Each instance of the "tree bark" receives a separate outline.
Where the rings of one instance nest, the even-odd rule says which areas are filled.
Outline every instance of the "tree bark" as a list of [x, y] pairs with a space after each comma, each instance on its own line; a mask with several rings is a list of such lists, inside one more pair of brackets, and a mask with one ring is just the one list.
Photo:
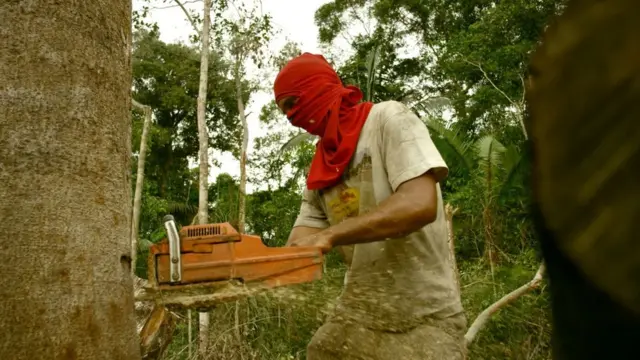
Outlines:
[[0, 327], [4, 330], [0, 340], [0, 359], [140, 359], [134, 312], [130, 249], [131, 194], [130, 181], [131, 132], [130, 119], [131, 58], [131, 0], [81, 1], [60, 0], [53, 2], [7, 1], [0, 3], [0, 174], [0, 274]]
[[[206, 103], [208, 76], [208, 65], [209, 45], [211, 0], [204, 0], [203, 18], [203, 22], [201, 34], [201, 54], [199, 91], [197, 101], [197, 118], [199, 138], [199, 166], [200, 170], [199, 177], [199, 197], [198, 220], [198, 224], [206, 224], [208, 220], [208, 130], [206, 122]], [[208, 344], [209, 324], [209, 313], [203, 312], [199, 313], [199, 353], [201, 357], [205, 357]]]
[[142, 192], [144, 177], [144, 171], [146, 156], [148, 131], [152, 120], [152, 111], [150, 107], [143, 105], [132, 99], [133, 106], [143, 111], [144, 115], [144, 119], [139, 152], [138, 158], [136, 184], [133, 204], [131, 234], [131, 269], [132, 275], [135, 275], [137, 261], [138, 239], [141, 202]]

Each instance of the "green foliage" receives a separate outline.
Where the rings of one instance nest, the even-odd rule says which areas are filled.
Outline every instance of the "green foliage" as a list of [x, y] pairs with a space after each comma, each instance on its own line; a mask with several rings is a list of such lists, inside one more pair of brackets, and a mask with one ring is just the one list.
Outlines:
[[[560, 11], [564, 2], [552, 0], [535, 1], [519, 0], [503, 2], [484, 0], [421, 1], [410, 0], [335, 0], [321, 6], [316, 13], [316, 23], [320, 30], [320, 41], [329, 44], [339, 35], [350, 31], [350, 25], [360, 24], [365, 16], [375, 24], [375, 30], [367, 34], [352, 37], [353, 54], [340, 71], [352, 74], [365, 64], [367, 51], [380, 45], [382, 55], [379, 87], [388, 90], [380, 95], [385, 99], [405, 99], [410, 91], [414, 97], [437, 94], [451, 99], [458, 127], [471, 136], [478, 137], [480, 131], [494, 132], [500, 141], [506, 141], [496, 131], [515, 124], [506, 109], [522, 99], [523, 81], [529, 54], [549, 19]], [[408, 45], [412, 49], [409, 56], [402, 54]]]
[[[560, 11], [565, 1], [534, 1], [518, 0], [502, 2], [483, 0], [420, 1], [416, 0], [333, 0], [318, 8], [315, 17], [321, 43], [328, 45], [339, 36], [349, 34], [352, 55], [337, 67], [343, 82], [360, 86], [367, 101], [395, 100], [403, 102], [424, 119], [433, 141], [450, 168], [449, 177], [441, 184], [445, 201], [459, 209], [453, 222], [462, 287], [462, 297], [469, 321], [493, 302], [531, 279], [539, 263], [528, 210], [529, 200], [527, 185], [530, 157], [523, 150], [523, 133], [518, 121], [524, 114], [523, 93], [529, 54], [550, 17]], [[147, 246], [164, 238], [161, 216], [172, 212], [183, 226], [192, 222], [198, 202], [198, 171], [189, 169], [189, 160], [196, 157], [198, 146], [195, 116], [199, 71], [199, 50], [186, 45], [161, 43], [156, 26], [145, 23], [144, 12], [134, 16], [137, 31], [133, 40], [134, 98], [154, 109], [143, 197], [138, 274], [144, 276]], [[213, 348], [219, 359], [304, 359], [306, 345], [340, 291], [345, 268], [334, 252], [327, 256], [325, 277], [321, 282], [291, 287], [292, 296], [285, 299], [261, 296], [238, 302], [240, 337], [236, 337], [235, 303], [225, 304], [213, 313]], [[243, 60], [251, 61], [269, 75], [301, 52], [298, 44], [288, 42], [280, 52], [268, 54], [265, 45], [274, 33], [270, 17], [259, 14], [255, 8], [237, 7], [238, 18], [223, 18], [226, 1], [218, 1], [214, 7], [215, 14], [210, 65], [207, 122], [211, 135], [211, 148], [237, 154], [241, 127], [238, 120], [234, 75], [241, 75], [242, 100], [247, 103], [252, 92], [266, 84], [257, 79], [249, 82], [240, 64]], [[255, 139], [254, 155], [248, 160], [248, 182], [260, 189], [247, 195], [246, 231], [260, 236], [268, 246], [283, 246], [299, 211], [304, 178], [314, 152], [313, 137], [292, 127], [272, 102], [263, 108], [259, 118], [268, 135]], [[497, 312], [470, 349], [471, 359], [549, 359], [548, 294], [543, 287]], [[209, 210], [211, 221], [238, 223], [239, 180], [222, 173], [209, 188]], [[167, 359], [185, 359], [186, 331], [181, 321]], [[490, 237], [500, 256], [494, 274], [489, 271], [484, 247]], [[142, 120], [139, 114], [133, 113], [133, 149], [139, 146]], [[363, 34], [350, 35], [353, 25], [368, 24]], [[196, 26], [200, 24], [199, 13], [189, 14]]]

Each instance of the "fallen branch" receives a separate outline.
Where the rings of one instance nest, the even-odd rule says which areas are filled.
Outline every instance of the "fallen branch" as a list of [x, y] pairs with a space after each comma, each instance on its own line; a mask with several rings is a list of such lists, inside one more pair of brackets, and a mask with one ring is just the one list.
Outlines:
[[499, 310], [533, 289], [538, 288], [542, 281], [545, 270], [545, 264], [542, 263], [532, 280], [517, 289], [506, 295], [480, 313], [468, 330], [465, 336], [465, 340], [466, 346], [469, 346], [473, 341], [478, 333], [486, 324], [491, 316]]

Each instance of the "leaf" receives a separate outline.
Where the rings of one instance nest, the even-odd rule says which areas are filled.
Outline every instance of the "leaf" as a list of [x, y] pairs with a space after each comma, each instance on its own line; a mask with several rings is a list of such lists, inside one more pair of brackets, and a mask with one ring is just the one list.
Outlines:
[[376, 80], [375, 76], [377, 68], [379, 63], [380, 53], [380, 49], [377, 45], [368, 53], [366, 62], [367, 76], [367, 86], [366, 101], [373, 101], [373, 90]]
[[438, 149], [442, 152], [446, 152], [456, 158], [457, 166], [463, 166], [467, 173], [470, 173], [474, 167], [473, 154], [470, 150], [471, 146], [470, 143], [463, 141], [457, 133], [449, 129], [441, 122], [435, 119], [428, 119], [423, 119], [428, 129], [432, 134], [432, 136], [436, 136], [443, 140], [442, 143], [446, 144], [447, 149]]
[[141, 251], [147, 251], [154, 243], [148, 239], [139, 239], [138, 244], [138, 249]]
[[477, 141], [476, 145], [477, 153], [482, 162], [484, 162], [486, 166], [500, 166], [502, 162], [502, 155], [506, 150], [503, 144], [502, 144], [495, 138], [491, 135], [485, 135]]
[[311, 134], [306, 132], [303, 132], [296, 135], [287, 141], [280, 149], [280, 153], [282, 153], [295, 147], [303, 143], [303, 142], [313, 140], [317, 138], [317, 136]]

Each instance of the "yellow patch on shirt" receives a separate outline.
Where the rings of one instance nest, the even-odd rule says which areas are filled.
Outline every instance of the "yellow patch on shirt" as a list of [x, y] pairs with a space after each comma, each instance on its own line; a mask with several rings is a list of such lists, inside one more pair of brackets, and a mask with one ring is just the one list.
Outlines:
[[347, 187], [336, 192], [336, 197], [327, 202], [327, 207], [332, 216], [331, 216], [336, 223], [343, 221], [345, 218], [357, 216], [359, 212], [360, 196], [359, 189], [354, 187]]

